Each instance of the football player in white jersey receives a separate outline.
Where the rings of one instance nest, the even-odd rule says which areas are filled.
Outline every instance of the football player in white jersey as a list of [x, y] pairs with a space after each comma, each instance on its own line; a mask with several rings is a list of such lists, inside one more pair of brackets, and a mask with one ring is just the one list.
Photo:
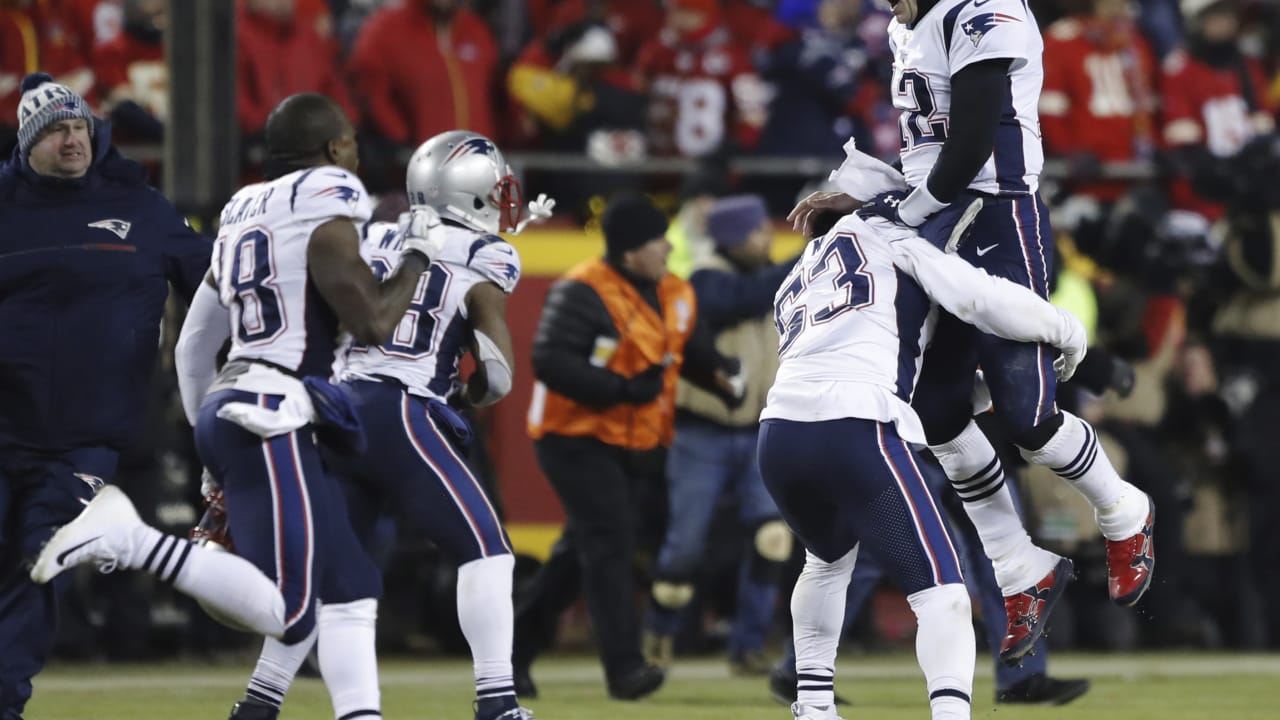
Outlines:
[[[327, 467], [344, 481], [349, 508], [357, 534], [368, 540], [380, 515], [391, 512], [410, 532], [442, 549], [458, 566], [457, 603], [460, 626], [472, 650], [476, 688], [476, 720], [524, 720], [532, 716], [515, 698], [511, 663], [513, 624], [512, 587], [515, 557], [489, 497], [463, 459], [472, 435], [467, 421], [447, 402], [482, 407], [498, 402], [512, 387], [513, 350], [505, 318], [506, 299], [520, 279], [518, 251], [496, 233], [520, 231], [528, 221], [547, 218], [555, 202], [542, 198], [529, 204], [529, 217], [521, 220], [523, 198], [501, 151], [486, 137], [468, 131], [450, 131], [429, 139], [414, 152], [406, 172], [411, 209], [400, 224], [374, 223], [366, 226], [362, 255], [378, 277], [388, 277], [406, 262], [405, 238], [417, 234], [439, 238], [443, 246], [428, 270], [420, 274], [411, 305], [395, 328], [377, 343], [355, 342], [340, 363], [341, 385], [353, 402], [354, 414], [368, 435], [364, 453], [325, 452]], [[308, 649], [267, 643], [245, 696], [230, 720], [273, 720], [278, 701], [264, 714], [264, 687], [284, 695]], [[476, 359], [476, 371], [461, 382], [458, 362], [465, 351]], [[319, 641], [324, 646], [326, 628], [322, 625]]]
[[[242, 188], [223, 209], [210, 274], [194, 298], [183, 335], [187, 344], [212, 337], [201, 353], [178, 351], [179, 359], [195, 357], [201, 368], [180, 367], [184, 405], [195, 426], [197, 450], [208, 473], [222, 486], [237, 554], [221, 553], [144, 525], [126, 496], [114, 487], [104, 488], [77, 519], [60, 530], [41, 553], [31, 576], [44, 583], [68, 567], [87, 562], [147, 571], [197, 599], [213, 616], [291, 647], [308, 646], [318, 624], [343, 641], [320, 648], [320, 665], [338, 717], [380, 718], [373, 622], [382, 582], [351, 528], [337, 483], [323, 472], [315, 433], [329, 432], [359, 444], [361, 432], [350, 409], [327, 381], [341, 326], [362, 342], [377, 342], [389, 335], [411, 303], [421, 275], [438, 249], [422, 237], [406, 237], [401, 269], [381, 284], [360, 257], [358, 225], [369, 218], [368, 196], [358, 177], [354, 130], [338, 105], [324, 95], [302, 94], [286, 98], [270, 115], [266, 128], [268, 181]], [[214, 382], [212, 372], [217, 347], [229, 334], [233, 342], [227, 362]]]
[[799, 692], [792, 713], [799, 720], [835, 720], [833, 677], [847, 586], [860, 542], [885, 561], [888, 571], [906, 595], [918, 621], [917, 648], [934, 720], [968, 720], [976, 649], [969, 602], [954, 547], [919, 469], [913, 443], [924, 443], [925, 432], [910, 403], [937, 317], [935, 302], [952, 315], [985, 331], [1021, 342], [1043, 342], [1062, 350], [1053, 367], [1067, 379], [1085, 353], [1085, 331], [1076, 319], [1016, 284], [992, 276], [936, 248], [910, 230], [870, 213], [845, 215], [823, 236], [811, 241], [775, 298], [776, 321], [780, 336], [780, 366], [762, 415], [759, 461], [762, 477], [785, 519], [806, 548], [806, 562], [791, 599]]
[[[900, 116], [902, 169], [912, 189], [888, 191], [872, 199], [865, 210], [917, 231], [930, 242], [999, 277], [1008, 278], [1047, 299], [1053, 270], [1053, 244], [1048, 212], [1037, 190], [1043, 160], [1037, 106], [1043, 78], [1042, 43], [1036, 21], [1024, 0], [889, 0], [895, 16], [888, 29], [894, 60], [893, 90]], [[1051, 354], [1046, 348], [985, 335], [944, 315], [925, 364], [914, 406], [922, 421], [928, 441], [977, 529], [1004, 595], [1008, 622], [1000, 659], [1016, 665], [1044, 632], [1050, 611], [1072, 575], [1071, 562], [1034, 546], [1024, 531], [994, 448], [972, 420], [971, 393], [977, 366], [983, 367], [997, 415], [1027, 460], [1050, 468], [1090, 500], [1105, 541], [1111, 599], [1122, 607], [1135, 604], [1150, 584], [1154, 561], [1152, 538], [1154, 507], [1147, 495], [1118, 476], [1088, 423], [1056, 407]], [[792, 215], [800, 225], [809, 209], [851, 209], [855, 199], [839, 193], [819, 193], [802, 200]], [[984, 206], [966, 232], [956, 232], [958, 217], [976, 197]]]

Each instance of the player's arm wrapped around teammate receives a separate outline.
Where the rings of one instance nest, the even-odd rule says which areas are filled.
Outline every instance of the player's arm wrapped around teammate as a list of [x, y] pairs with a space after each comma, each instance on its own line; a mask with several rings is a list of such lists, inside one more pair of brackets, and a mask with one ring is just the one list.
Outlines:
[[1031, 291], [1012, 282], [988, 274], [954, 255], [946, 254], [921, 238], [913, 237], [892, 242], [894, 265], [915, 279], [930, 297], [947, 311], [984, 332], [1015, 341], [1046, 343], [1059, 349], [1062, 354], [1054, 363], [1055, 371], [1061, 381], [1069, 380], [1087, 351], [1087, 334], [1081, 322], [1068, 312], [1054, 306]]

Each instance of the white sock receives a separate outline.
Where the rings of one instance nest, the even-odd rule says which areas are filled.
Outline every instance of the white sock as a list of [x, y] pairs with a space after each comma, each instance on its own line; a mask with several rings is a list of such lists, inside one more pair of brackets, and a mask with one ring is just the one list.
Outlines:
[[976, 650], [969, 595], [963, 584], [951, 583], [930, 588], [911, 594], [907, 599], [917, 618], [918, 627], [916, 646], [918, 662], [925, 675], [932, 713], [932, 720], [970, 720], [971, 702]]
[[953, 441], [929, 447], [951, 482], [980, 538], [986, 556], [991, 560], [997, 582], [1005, 596], [1021, 592], [1037, 583], [1053, 569], [1059, 557], [1035, 545], [1024, 526], [1006, 482], [1002, 465], [993, 446], [975, 422], [971, 422]]
[[512, 654], [514, 619], [512, 593], [514, 565], [514, 555], [502, 554], [472, 561], [459, 566], [456, 592], [459, 623], [470, 647], [473, 658], [477, 701], [514, 693]]
[[847, 588], [857, 554], [856, 547], [837, 562], [829, 564], [806, 550], [806, 561], [792, 594], [791, 605], [797, 674], [797, 702], [806, 706], [820, 708], [834, 707], [834, 665], [842, 628]]
[[322, 678], [330, 694], [336, 718], [381, 719], [376, 649], [377, 599], [364, 599], [348, 603], [321, 604], [317, 615], [318, 629], [318, 656]]
[[1098, 440], [1096, 431], [1090, 424], [1069, 413], [1063, 412], [1064, 423], [1042, 448], [1032, 451], [1022, 449], [1022, 454], [1029, 462], [1046, 466], [1065, 479], [1092, 504], [1100, 531], [1109, 540], [1122, 540], [1140, 532], [1149, 510], [1147, 495], [1124, 480], [1118, 475]]
[[247, 686], [245, 698], [280, 709], [287, 692], [299, 670], [316, 641], [318, 633], [318, 628], [303, 640], [292, 645], [288, 645], [277, 639], [269, 637], [265, 639], [255, 668]]
[[233, 628], [278, 638], [284, 631], [284, 600], [274, 582], [249, 561], [221, 549], [215, 550], [172, 535], [168, 535], [148, 526], [143, 526], [136, 531], [133, 545], [138, 555], [125, 564], [129, 567], [147, 571], [162, 581], [172, 583], [177, 590], [196, 599], [211, 617]]

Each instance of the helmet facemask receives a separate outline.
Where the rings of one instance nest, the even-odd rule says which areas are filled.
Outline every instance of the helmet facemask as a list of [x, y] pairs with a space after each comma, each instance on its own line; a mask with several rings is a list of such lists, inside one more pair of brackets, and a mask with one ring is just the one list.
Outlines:
[[509, 173], [511, 169], [507, 168], [508, 174], [500, 178], [489, 193], [488, 200], [499, 212], [499, 231], [512, 232], [516, 230], [524, 210], [524, 202], [521, 184]]

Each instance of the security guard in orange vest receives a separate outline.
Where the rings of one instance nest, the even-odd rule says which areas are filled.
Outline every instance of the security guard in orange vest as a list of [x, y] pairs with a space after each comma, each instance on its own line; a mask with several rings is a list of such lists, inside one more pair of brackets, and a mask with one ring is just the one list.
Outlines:
[[568, 521], [553, 553], [517, 603], [515, 663], [516, 685], [523, 698], [537, 693], [528, 673], [534, 655], [553, 639], [558, 614], [574, 600], [581, 583], [606, 675], [609, 694], [616, 699], [638, 699], [656, 690], [664, 681], [664, 670], [646, 663], [641, 652], [632, 561], [638, 542], [656, 546], [662, 529], [652, 519], [666, 516], [665, 452], [673, 437], [677, 380], [683, 376], [734, 403], [738, 362], [719, 356], [709, 335], [695, 332], [696, 300], [690, 284], [667, 271], [667, 218], [643, 196], [625, 194], [609, 202], [602, 219], [607, 254], [574, 267], [549, 291], [534, 342], [532, 357], [536, 381], [527, 424], [540, 466], [563, 503]]

